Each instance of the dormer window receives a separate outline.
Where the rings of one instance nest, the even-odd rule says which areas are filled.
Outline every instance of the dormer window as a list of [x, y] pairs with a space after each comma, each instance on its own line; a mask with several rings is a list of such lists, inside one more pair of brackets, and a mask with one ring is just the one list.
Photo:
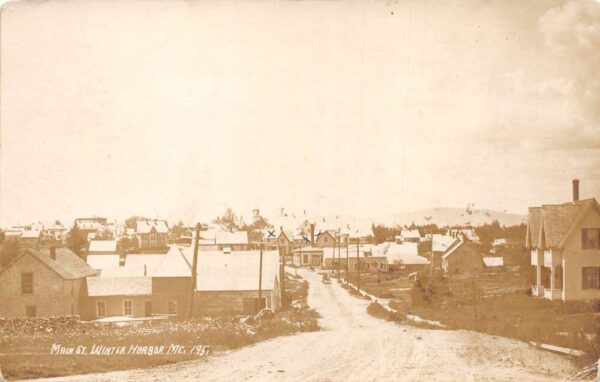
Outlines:
[[600, 249], [600, 228], [586, 228], [582, 230], [582, 236], [581, 234], [582, 242], [582, 249]]

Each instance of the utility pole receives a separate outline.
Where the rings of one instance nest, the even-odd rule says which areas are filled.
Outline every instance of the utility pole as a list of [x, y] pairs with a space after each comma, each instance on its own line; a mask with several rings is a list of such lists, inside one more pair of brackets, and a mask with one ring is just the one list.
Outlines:
[[[337, 234], [334, 234], [334, 240], [333, 253], [332, 260], [336, 259], [335, 258], [335, 254], [337, 238]], [[340, 275], [340, 267], [339, 260], [338, 258], [337, 267], [337, 277], [339, 281]]]
[[433, 234], [431, 234], [431, 239], [430, 254], [430, 258], [429, 277], [429, 283], [431, 287], [433, 275], [434, 255], [433, 252]]
[[260, 246], [259, 266], [259, 278], [258, 297], [260, 301], [262, 297], [262, 274], [263, 254], [263, 247], [262, 240]]
[[284, 305], [284, 301], [285, 287], [284, 283], [285, 275], [285, 259], [283, 255], [282, 254], [282, 249], [280, 245], [279, 246], [279, 241], [277, 241], [277, 245], [279, 256], [280, 263], [279, 265], [280, 283], [281, 287], [280, 290], [280, 304], [283, 309]]
[[349, 281], [349, 237], [346, 243], [346, 283], [348, 286]]
[[194, 296], [196, 287], [197, 277], [197, 271], [198, 253], [200, 230], [200, 223], [196, 223], [195, 236], [193, 256], [192, 271], [190, 294], [190, 301], [189, 305], [188, 318], [192, 318], [194, 310]]
[[360, 266], [359, 251], [360, 241], [360, 237], [357, 236], [356, 256], [357, 258], [357, 292], [360, 293]]
[[[338, 245], [338, 281], [340, 280], [340, 276], [341, 260], [341, 242], [339, 242]], [[338, 241], [340, 240], [339, 233], [338, 235]]]

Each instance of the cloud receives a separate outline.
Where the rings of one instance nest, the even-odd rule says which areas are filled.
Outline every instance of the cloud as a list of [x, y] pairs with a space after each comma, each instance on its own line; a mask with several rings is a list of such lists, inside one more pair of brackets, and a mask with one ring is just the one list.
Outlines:
[[560, 59], [567, 61], [569, 69], [564, 77], [547, 81], [540, 86], [540, 91], [548, 95], [561, 97], [572, 106], [571, 125], [562, 129], [550, 139], [551, 147], [560, 146], [567, 148], [600, 148], [600, 75], [597, 71], [600, 67], [600, 3], [589, 1], [570, 1], [561, 6], [548, 10], [539, 20], [539, 27], [545, 39], [547, 47]]

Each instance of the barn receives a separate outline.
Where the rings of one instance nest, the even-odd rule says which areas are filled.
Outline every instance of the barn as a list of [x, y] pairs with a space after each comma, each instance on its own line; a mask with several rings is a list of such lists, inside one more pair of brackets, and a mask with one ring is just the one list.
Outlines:
[[448, 248], [446, 252], [442, 257], [442, 267], [445, 272], [450, 274], [471, 273], [479, 272], [483, 270], [484, 264], [481, 252], [481, 245], [468, 241], [458, 241]]
[[[197, 315], [247, 314], [255, 313], [256, 299], [261, 298], [261, 304], [274, 310], [280, 309], [279, 256], [278, 251], [263, 251], [261, 268], [259, 251], [241, 251], [237, 252], [207, 251], [198, 253], [197, 275], [194, 307]], [[192, 256], [187, 256], [188, 263], [192, 263]]]

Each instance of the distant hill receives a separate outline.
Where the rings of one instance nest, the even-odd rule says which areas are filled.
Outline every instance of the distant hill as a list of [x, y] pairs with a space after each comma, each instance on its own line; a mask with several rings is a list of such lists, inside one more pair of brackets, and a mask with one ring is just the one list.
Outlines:
[[490, 223], [494, 220], [499, 221], [500, 225], [512, 226], [526, 222], [526, 215], [502, 212], [492, 210], [480, 209], [450, 208], [430, 208], [412, 212], [389, 215], [374, 219], [376, 224], [395, 225], [411, 225], [413, 222], [418, 225], [431, 224], [435, 224], [439, 226], [470, 225], [476, 226]]
[[524, 215], [481, 209], [449, 208], [429, 208], [412, 212], [393, 214], [377, 217], [360, 217], [352, 215], [313, 214], [309, 215], [289, 213], [287, 224], [281, 223], [281, 216], [267, 217], [267, 220], [277, 228], [282, 224], [289, 228], [298, 226], [305, 218], [310, 222], [316, 222], [316, 231], [327, 229], [350, 227], [352, 231], [357, 230], [364, 235], [372, 234], [371, 227], [372, 223], [385, 225], [389, 227], [396, 226], [411, 225], [413, 222], [418, 225], [435, 224], [441, 227], [448, 226], [469, 225], [476, 226], [490, 223], [494, 220], [498, 220], [501, 225], [512, 226], [527, 222]]

